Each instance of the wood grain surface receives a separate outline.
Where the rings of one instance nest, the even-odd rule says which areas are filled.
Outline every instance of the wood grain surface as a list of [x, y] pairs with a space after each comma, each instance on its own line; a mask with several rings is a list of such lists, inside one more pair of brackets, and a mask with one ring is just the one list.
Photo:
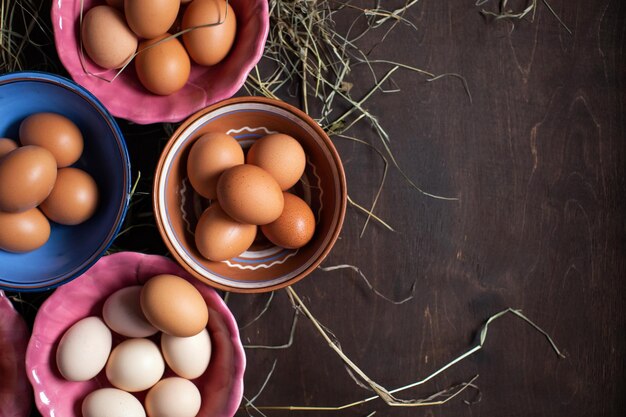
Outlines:
[[[391, 390], [427, 376], [477, 343], [477, 332], [488, 317], [508, 307], [518, 308], [551, 335], [567, 357], [560, 360], [541, 335], [513, 315], [493, 322], [483, 350], [420, 387], [397, 394], [401, 399], [422, 398], [477, 376], [479, 391], [469, 390], [445, 405], [421, 408], [389, 407], [379, 400], [342, 411], [264, 411], [267, 416], [422, 416], [622, 416], [626, 411], [625, 318], [626, 278], [625, 90], [626, 58], [624, 50], [626, 3], [618, 0], [577, 1], [551, 0], [550, 5], [572, 31], [570, 35], [539, 0], [534, 21], [509, 22], [483, 18], [480, 9], [497, 10], [497, 2], [422, 0], [405, 15], [418, 29], [400, 23], [381, 44], [385, 30], [370, 33], [362, 42], [373, 47], [371, 58], [403, 62], [438, 74], [459, 73], [466, 79], [472, 98], [471, 103], [458, 78], [447, 77], [431, 82], [416, 73], [400, 69], [392, 77], [398, 93], [378, 93], [366, 104], [391, 135], [391, 148], [404, 172], [428, 193], [456, 198], [455, 202], [432, 198], [413, 190], [396, 169], [391, 169], [376, 212], [397, 231], [393, 233], [372, 222], [360, 238], [366, 216], [349, 208], [341, 236], [324, 266], [347, 264], [359, 267], [378, 291], [395, 300], [407, 297], [415, 284], [414, 299], [397, 306], [375, 295], [353, 270], [317, 271], [293, 287], [320, 322], [333, 332], [346, 354], [371, 378]], [[367, 398], [373, 393], [357, 385], [308, 320], [300, 316], [289, 349], [247, 349], [246, 397], [256, 396], [275, 362], [275, 369], [255, 405], [336, 406]], [[378, 155], [362, 145], [337, 138], [335, 142], [345, 165], [350, 197], [364, 206], [372, 204], [384, 168]], [[133, 172], [142, 172], [139, 191], [150, 192], [152, 173], [170, 127], [161, 125], [139, 126], [120, 121], [130, 148]], [[288, 342], [294, 311], [284, 291], [278, 291], [265, 315], [241, 332], [244, 345], [280, 345]], [[133, 208], [136, 227], [115, 242], [120, 249], [164, 253], [164, 247], [153, 224], [149, 196], [143, 196]], [[256, 318], [270, 295], [231, 295], [228, 302], [242, 326]], [[368, 67], [355, 67], [351, 75], [363, 95], [372, 83]], [[371, 128], [364, 124], [352, 134], [375, 145], [381, 145]], [[352, 22], [349, 13], [335, 15], [339, 29], [346, 30]], [[380, 77], [391, 68], [382, 64], [374, 68]], [[34, 305], [46, 294], [26, 296]], [[511, 1], [510, 7], [520, 10], [526, 2]], [[33, 309], [19, 306], [32, 321]], [[373, 7], [375, 1], [360, 1], [362, 6]]]

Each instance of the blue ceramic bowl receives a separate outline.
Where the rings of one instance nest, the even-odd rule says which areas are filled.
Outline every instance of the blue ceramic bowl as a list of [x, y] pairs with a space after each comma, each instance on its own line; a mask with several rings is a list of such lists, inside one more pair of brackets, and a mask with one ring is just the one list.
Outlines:
[[80, 129], [84, 138], [84, 153], [74, 166], [88, 172], [95, 180], [99, 188], [100, 202], [96, 213], [86, 222], [76, 226], [64, 226], [51, 222], [51, 235], [47, 243], [37, 250], [21, 254], [11, 253], [0, 250], [0, 288], [16, 291], [40, 291], [56, 287], [79, 276], [96, 262], [110, 246], [122, 223], [128, 206], [130, 193], [130, 163], [125, 141], [115, 120], [97, 99], [84, 88], [65, 78], [52, 74], [36, 72], [18, 72], [0, 76], [0, 136], [17, 140], [19, 127], [22, 120], [33, 113], [44, 112], [55, 112], [70, 118]]

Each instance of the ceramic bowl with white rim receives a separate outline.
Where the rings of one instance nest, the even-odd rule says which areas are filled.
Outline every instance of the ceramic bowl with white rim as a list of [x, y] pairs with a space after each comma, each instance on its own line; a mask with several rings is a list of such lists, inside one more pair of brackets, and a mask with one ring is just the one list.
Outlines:
[[[160, 233], [173, 256], [194, 277], [214, 287], [234, 292], [266, 292], [293, 284], [313, 271], [329, 253], [339, 234], [345, 214], [347, 193], [345, 175], [340, 158], [333, 144], [320, 126], [305, 113], [281, 101], [257, 97], [240, 97], [221, 102], [198, 112], [185, 121], [173, 135], [162, 153], [156, 172], [153, 193], [153, 205]], [[246, 252], [229, 260], [216, 262], [204, 259], [195, 247], [194, 232], [199, 216], [212, 202], [196, 194], [191, 187], [186, 172], [187, 160], [191, 147], [201, 135], [210, 132], [222, 132], [233, 136], [246, 151], [258, 138], [277, 132], [292, 136], [301, 144], [307, 157], [305, 171], [299, 182], [290, 190], [307, 202], [315, 215], [316, 227], [314, 236], [308, 244], [298, 249], [285, 249], [274, 245], [260, 235]]]

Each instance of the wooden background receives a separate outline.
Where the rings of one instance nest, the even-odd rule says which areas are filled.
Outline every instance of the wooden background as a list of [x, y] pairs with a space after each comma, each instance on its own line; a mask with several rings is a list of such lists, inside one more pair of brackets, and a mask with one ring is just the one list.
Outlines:
[[[324, 265], [350, 264], [359, 267], [378, 291], [396, 300], [408, 296], [415, 282], [415, 298], [399, 306], [375, 296], [353, 271], [316, 272], [294, 287], [316, 317], [336, 335], [347, 355], [373, 379], [390, 389], [418, 381], [474, 345], [478, 331], [488, 317], [508, 307], [519, 308], [552, 336], [567, 358], [559, 360], [544, 338], [520, 320], [508, 316], [493, 323], [483, 350], [421, 387], [399, 394], [400, 398], [421, 398], [479, 375], [480, 394], [470, 390], [443, 406], [424, 408], [389, 408], [380, 400], [339, 412], [264, 412], [269, 416], [297, 415], [388, 416], [620, 416], [626, 411], [625, 322], [625, 122], [625, 3], [618, 0], [577, 1], [551, 0], [552, 7], [574, 33], [569, 35], [540, 0], [534, 22], [496, 22], [483, 18], [473, 0], [453, 1], [422, 0], [405, 15], [419, 30], [400, 24], [371, 56], [401, 62], [437, 73], [455, 72], [465, 76], [474, 101], [470, 103], [458, 79], [446, 78], [432, 83], [412, 72], [400, 70], [392, 77], [401, 93], [375, 95], [367, 105], [391, 135], [391, 148], [408, 176], [430, 193], [458, 198], [457, 202], [429, 198], [410, 188], [396, 170], [391, 170], [376, 213], [398, 230], [394, 234], [373, 223], [359, 239], [365, 216], [349, 208], [341, 237]], [[340, 406], [372, 395], [356, 384], [310, 323], [301, 316], [291, 348], [279, 350], [248, 349], [245, 396], [255, 396], [276, 360], [275, 370], [255, 405]], [[345, 165], [350, 197], [363, 205], [371, 204], [383, 171], [379, 156], [359, 144], [335, 140]], [[142, 171], [139, 191], [150, 192], [152, 172], [167, 136], [166, 125], [139, 126], [120, 121], [128, 141], [134, 172]], [[244, 344], [286, 344], [294, 312], [284, 291], [277, 292], [265, 316], [241, 331]], [[150, 197], [144, 196], [130, 213], [137, 226], [115, 242], [119, 248], [159, 253], [166, 251], [149, 215]], [[242, 326], [260, 313], [269, 295], [232, 295], [228, 302]], [[364, 124], [352, 134], [373, 144], [379, 139]], [[353, 78], [371, 86], [366, 68], [354, 69]], [[373, 45], [385, 31], [373, 32], [363, 41]], [[336, 15], [339, 28], [347, 28], [352, 20]], [[35, 312], [27, 306], [18, 306], [31, 322]], [[47, 295], [26, 295], [36, 305]], [[525, 2], [511, 2], [511, 6], [521, 10]], [[496, 1], [482, 6], [496, 11]], [[57, 61], [50, 45], [47, 52]], [[374, 1], [361, 1], [370, 8]]]

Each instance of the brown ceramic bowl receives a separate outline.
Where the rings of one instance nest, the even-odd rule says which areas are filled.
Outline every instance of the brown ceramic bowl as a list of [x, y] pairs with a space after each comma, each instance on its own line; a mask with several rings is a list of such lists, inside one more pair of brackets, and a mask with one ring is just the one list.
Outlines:
[[[293, 284], [313, 271], [329, 253], [339, 234], [345, 214], [347, 193], [344, 171], [337, 151], [325, 132], [308, 115], [284, 102], [256, 97], [240, 97], [221, 102], [195, 113], [181, 125], [166, 145], [157, 167], [154, 184], [153, 203], [158, 227], [167, 246], [178, 262], [196, 278], [214, 287], [234, 292], [262, 292], [275, 290]], [[307, 164], [302, 178], [290, 191], [307, 201], [316, 216], [316, 229], [313, 239], [303, 248], [291, 250], [274, 246], [260, 234], [251, 248], [238, 257], [222, 262], [213, 262], [202, 257], [194, 245], [194, 232], [198, 217], [212, 203], [194, 192], [189, 183], [186, 171], [187, 158], [192, 145], [199, 136], [212, 131], [223, 132], [234, 136], [245, 150], [256, 140], [267, 134], [277, 132], [287, 134], [297, 139], [303, 147], [307, 156]]]

